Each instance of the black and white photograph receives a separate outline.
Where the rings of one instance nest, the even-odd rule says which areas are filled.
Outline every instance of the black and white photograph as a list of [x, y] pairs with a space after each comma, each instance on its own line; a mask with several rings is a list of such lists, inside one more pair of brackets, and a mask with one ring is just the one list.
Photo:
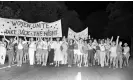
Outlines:
[[4, 1], [0, 1], [0, 80], [133, 80], [133, 1], [92, 1], [72, 1], [68, 0], [64, 1], [50, 1], [44, 0], [34, 1], [30, 0], [22, 1], [6, 1], [2, 0]]

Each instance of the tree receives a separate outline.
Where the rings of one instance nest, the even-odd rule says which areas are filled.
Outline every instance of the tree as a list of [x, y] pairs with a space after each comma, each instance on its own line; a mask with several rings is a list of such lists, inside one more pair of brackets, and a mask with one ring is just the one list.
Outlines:
[[20, 9], [14, 10], [10, 7], [2, 4], [0, 4], [0, 17], [7, 18], [14, 18], [12, 19], [17, 18], [21, 15], [20, 14], [21, 10]]
[[130, 36], [132, 35], [132, 29], [133, 23], [132, 25], [133, 17], [132, 11], [133, 5], [132, 7], [132, 2], [115, 2], [114, 4], [110, 3], [107, 7], [107, 11], [110, 12], [109, 17], [110, 21], [108, 22], [108, 26], [107, 26], [105, 34], [108, 35], [113, 35], [117, 36], [118, 35], [126, 39], [130, 40]]
[[[132, 14], [132, 10], [133, 6], [132, 7], [132, 2], [125, 1], [127, 2], [121, 1], [117, 1], [114, 3], [109, 3], [106, 9], [108, 13], [109, 11], [110, 15], [109, 13], [109, 18], [110, 20], [114, 20], [121, 18], [119, 17], [124, 17], [124, 18], [131, 14]], [[120, 20], [121, 20], [122, 19], [120, 19]]]

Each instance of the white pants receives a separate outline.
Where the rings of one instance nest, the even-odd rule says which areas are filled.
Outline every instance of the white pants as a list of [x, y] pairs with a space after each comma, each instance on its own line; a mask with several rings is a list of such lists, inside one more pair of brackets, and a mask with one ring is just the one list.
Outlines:
[[105, 67], [104, 66], [105, 55], [105, 51], [100, 51], [100, 61], [101, 67]]
[[34, 56], [35, 50], [33, 48], [29, 48], [29, 55], [30, 65], [33, 65], [34, 63]]
[[63, 61], [62, 59], [61, 64], [67, 64], [67, 51], [62, 51]]
[[4, 64], [5, 62], [5, 58], [6, 54], [0, 54], [0, 64]]
[[0, 51], [0, 64], [4, 64], [5, 62], [6, 50], [5, 48], [1, 48]]

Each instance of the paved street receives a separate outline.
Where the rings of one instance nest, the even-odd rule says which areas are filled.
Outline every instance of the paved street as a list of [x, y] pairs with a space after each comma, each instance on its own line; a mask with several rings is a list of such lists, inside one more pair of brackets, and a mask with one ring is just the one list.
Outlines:
[[[75, 76], [76, 76], [78, 72], [81, 72], [82, 80], [132, 80], [133, 78], [133, 61], [130, 61], [130, 66], [128, 68], [118, 69], [110, 69], [106, 67], [104, 68], [100, 68], [99, 66], [84, 68], [86, 67], [80, 67], [82, 68], [75, 67], [69, 68], [66, 66], [60, 66], [59, 68], [57, 67], [51, 66], [43, 67], [39, 65], [31, 66], [28, 65], [30, 64], [25, 64], [21, 67], [19, 67], [15, 66], [15, 65], [10, 68], [8, 68], [0, 69], [0, 80], [75, 80]], [[2, 65], [1, 68], [3, 67]]]

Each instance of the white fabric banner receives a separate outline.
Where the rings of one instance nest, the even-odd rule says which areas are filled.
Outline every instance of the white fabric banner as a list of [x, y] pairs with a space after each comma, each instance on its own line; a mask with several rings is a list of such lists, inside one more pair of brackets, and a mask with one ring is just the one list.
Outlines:
[[68, 38], [74, 38], [74, 37], [76, 33], [77, 32], [74, 32], [70, 27], [68, 30]]
[[83, 39], [87, 39], [88, 35], [88, 26], [87, 28], [80, 32], [75, 32], [70, 28], [69, 27], [68, 34], [68, 38], [74, 38], [75, 37], [77, 39], [82, 38]]
[[29, 23], [20, 19], [12, 19], [0, 18], [0, 35], [4, 35], [4, 32], [6, 36], [14, 36], [18, 35], [20, 36], [24, 36], [26, 35], [28, 37], [36, 37], [40, 36], [45, 37], [52, 37], [50, 36], [55, 37], [62, 37], [62, 33], [61, 20], [56, 21], [51, 23], [41, 22], [43, 21], [36, 23]]

